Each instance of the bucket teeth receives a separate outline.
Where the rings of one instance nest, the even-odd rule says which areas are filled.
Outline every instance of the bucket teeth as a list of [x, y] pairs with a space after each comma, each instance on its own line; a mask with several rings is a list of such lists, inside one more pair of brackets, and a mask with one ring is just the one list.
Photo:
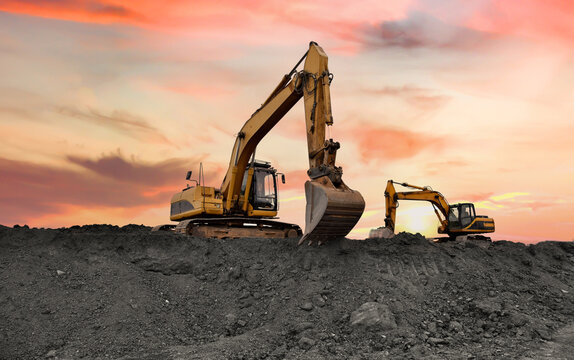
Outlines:
[[323, 177], [305, 182], [306, 203], [306, 218], [305, 233], [299, 242], [299, 245], [308, 240], [309, 245], [316, 243], [320, 244], [324, 243], [333, 238], [344, 237], [352, 230], [360, 218], [364, 210], [365, 204], [364, 199], [358, 191], [352, 190], [342, 183], [339, 187], [335, 187], [327, 177]]

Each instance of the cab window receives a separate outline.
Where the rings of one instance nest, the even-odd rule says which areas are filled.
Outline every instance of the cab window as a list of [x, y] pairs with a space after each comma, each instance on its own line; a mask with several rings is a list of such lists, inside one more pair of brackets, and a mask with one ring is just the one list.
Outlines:
[[276, 210], [277, 201], [276, 190], [276, 186], [275, 177], [273, 173], [262, 171], [256, 171], [254, 175], [253, 194], [253, 198], [252, 205], [254, 209], [263, 210]]
[[461, 225], [464, 227], [468, 226], [471, 222], [472, 222], [473, 218], [472, 212], [473, 208], [470, 204], [464, 204], [461, 206], [460, 219]]
[[450, 209], [448, 219], [450, 225], [448, 226], [451, 228], [460, 228], [459, 215], [459, 208], [454, 206], [453, 205]]

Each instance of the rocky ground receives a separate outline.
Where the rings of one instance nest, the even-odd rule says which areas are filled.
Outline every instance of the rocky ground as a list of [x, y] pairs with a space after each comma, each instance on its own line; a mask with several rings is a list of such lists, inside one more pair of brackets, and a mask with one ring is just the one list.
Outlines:
[[574, 359], [574, 242], [545, 242], [528, 246], [519, 243], [478, 241], [430, 243], [421, 236], [403, 233], [390, 240], [333, 240], [321, 247], [296, 247], [297, 239], [283, 240], [254, 239], [222, 240], [191, 238], [164, 233], [151, 234], [148, 227], [96, 225], [59, 229], [0, 228], [0, 359], [108, 359], [502, 359]]

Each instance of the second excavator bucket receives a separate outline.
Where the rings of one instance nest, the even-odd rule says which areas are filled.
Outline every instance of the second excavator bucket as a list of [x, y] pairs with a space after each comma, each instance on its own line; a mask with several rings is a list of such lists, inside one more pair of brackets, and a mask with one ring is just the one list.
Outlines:
[[369, 237], [371, 239], [377, 238], [388, 239], [394, 237], [394, 232], [391, 228], [385, 227], [378, 227], [380, 228], [372, 229], [370, 230]]
[[342, 181], [339, 186], [335, 186], [327, 176], [305, 182], [306, 206], [306, 216], [305, 232], [303, 236], [300, 240], [299, 245], [308, 240], [310, 246], [315, 243], [322, 244], [333, 238], [342, 237], [346, 236], [356, 224], [364, 211], [365, 205], [364, 199], [360, 193], [349, 188]]

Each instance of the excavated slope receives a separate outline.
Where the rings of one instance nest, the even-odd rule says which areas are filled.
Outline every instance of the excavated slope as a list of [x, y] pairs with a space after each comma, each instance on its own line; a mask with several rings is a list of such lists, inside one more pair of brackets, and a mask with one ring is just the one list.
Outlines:
[[61, 229], [0, 228], [0, 359], [75, 358], [163, 359], [396, 359], [573, 358], [574, 344], [574, 242], [545, 242], [528, 246], [504, 241], [492, 242], [430, 243], [419, 235], [402, 233], [390, 240], [333, 240], [321, 247], [296, 247], [297, 240], [273, 240], [257, 239], [219, 240], [182, 237], [165, 233], [152, 235], [147, 227], [94, 225]]

